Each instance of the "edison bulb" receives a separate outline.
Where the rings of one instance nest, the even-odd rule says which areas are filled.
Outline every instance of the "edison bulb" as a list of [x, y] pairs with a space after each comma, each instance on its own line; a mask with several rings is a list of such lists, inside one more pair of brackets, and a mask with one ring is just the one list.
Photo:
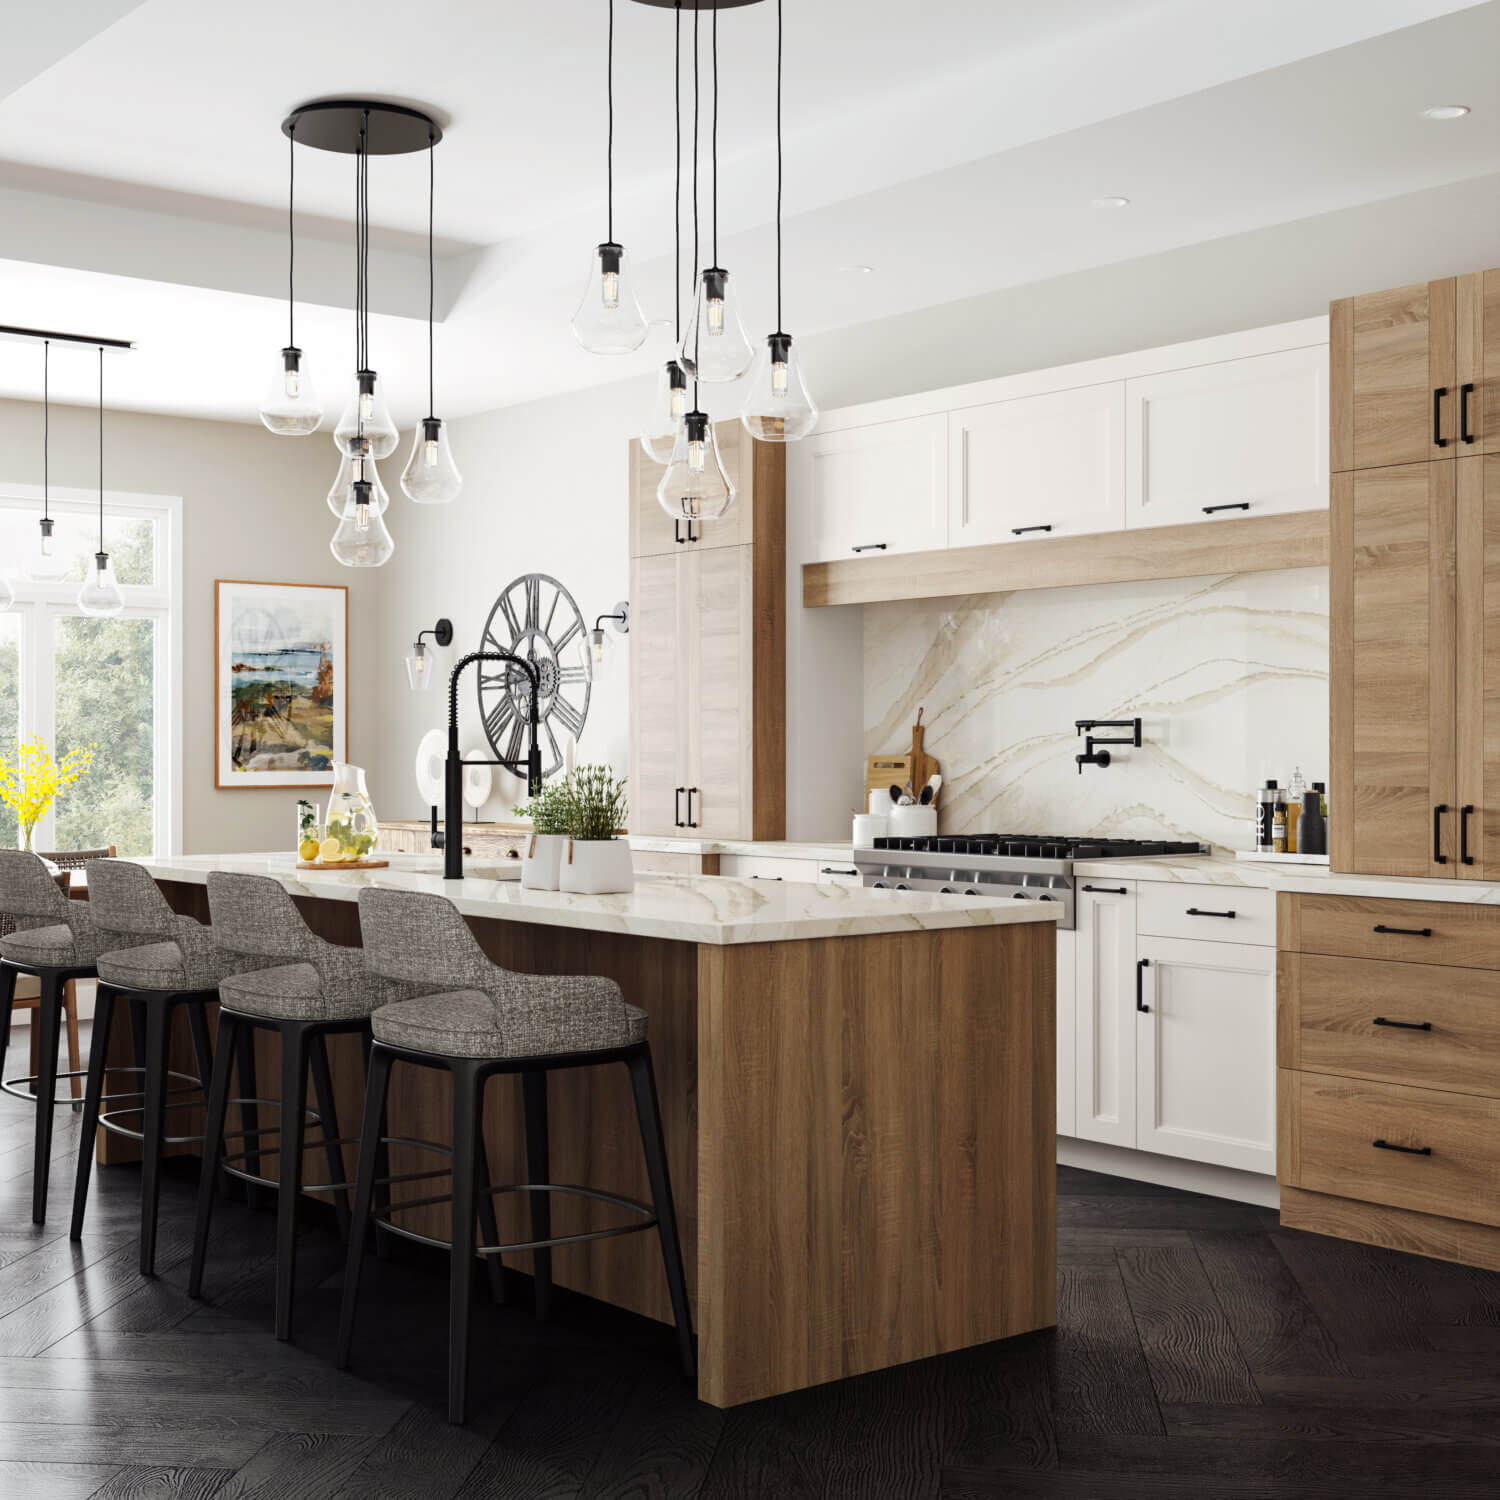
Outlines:
[[355, 385], [335, 428], [334, 437], [339, 450], [348, 454], [356, 439], [362, 436], [369, 439], [371, 455], [376, 459], [384, 459], [394, 452], [399, 443], [399, 433], [391, 416], [375, 371], [362, 370], [357, 372]]
[[691, 317], [682, 342], [679, 358], [684, 368], [704, 383], [723, 383], [738, 379], [752, 364], [754, 351], [737, 309], [728, 271], [721, 267], [707, 267], [700, 273]]
[[53, 533], [56, 522], [50, 516], [39, 519], [39, 532], [37, 543], [25, 557], [22, 563], [23, 575], [32, 582], [58, 582], [66, 571], [66, 559], [58, 548]]
[[742, 423], [751, 436], [762, 442], [789, 442], [805, 436], [817, 424], [818, 412], [801, 373], [790, 336], [782, 332], [769, 335], [748, 382], [748, 390], [741, 414]]
[[280, 367], [273, 376], [265, 398], [259, 409], [260, 418], [267, 429], [279, 435], [307, 435], [317, 430], [322, 420], [323, 410], [313, 381], [302, 365], [302, 350], [289, 345], [281, 351]]
[[411, 451], [401, 477], [401, 488], [408, 498], [419, 504], [445, 504], [455, 499], [462, 489], [463, 479], [454, 462], [449, 442], [447, 425], [439, 418], [425, 417], [415, 434]]
[[616, 242], [608, 241], [596, 247], [584, 292], [571, 323], [574, 336], [584, 349], [597, 354], [624, 354], [638, 349], [647, 337], [647, 324], [633, 289], [625, 248]]
[[676, 520], [712, 521], [722, 517], [734, 502], [736, 491], [724, 467], [713, 430], [706, 413], [693, 409], [685, 414], [672, 459], [658, 487], [658, 501], [669, 516]]
[[109, 554], [102, 551], [95, 555], [94, 571], [87, 573], [77, 596], [77, 606], [83, 614], [98, 617], [118, 616], [124, 609], [124, 600], [113, 572]]
[[394, 550], [394, 542], [381, 516], [371, 504], [371, 487], [367, 481], [357, 481], [352, 487], [353, 493], [330, 545], [331, 554], [342, 564], [351, 567], [378, 567], [388, 561]]

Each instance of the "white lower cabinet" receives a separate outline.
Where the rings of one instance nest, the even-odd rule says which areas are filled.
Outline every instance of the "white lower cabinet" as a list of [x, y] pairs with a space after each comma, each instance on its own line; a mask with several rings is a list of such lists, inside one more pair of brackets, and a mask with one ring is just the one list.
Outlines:
[[724, 877], [740, 879], [781, 880], [799, 883], [817, 883], [819, 879], [818, 861], [791, 857], [726, 854], [720, 856], [719, 874]]
[[1128, 1148], [1136, 1145], [1134, 985], [1136, 934], [1136, 890], [1134, 882], [1097, 880], [1080, 883], [1076, 904], [1075, 1048], [1076, 1068], [1076, 1136]]

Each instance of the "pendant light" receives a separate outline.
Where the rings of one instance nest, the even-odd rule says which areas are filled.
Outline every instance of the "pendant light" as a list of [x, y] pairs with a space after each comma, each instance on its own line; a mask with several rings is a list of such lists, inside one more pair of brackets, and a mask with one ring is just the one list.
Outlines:
[[[655, 394], [641, 438], [644, 450], [657, 463], [666, 464], [670, 462], [687, 407], [687, 374], [676, 356], [666, 362], [658, 376]], [[674, 347], [680, 346], [682, 335], [681, 304], [681, 78], [681, 18], [682, 0], [675, 0], [674, 82], [674, 119], [675, 141], [674, 176]]]
[[30, 581], [40, 583], [54, 583], [61, 580], [66, 569], [66, 560], [59, 551], [53, 535], [55, 523], [50, 516], [50, 340], [44, 339], [43, 424], [43, 490], [44, 512], [39, 522], [39, 533], [36, 545], [29, 551], [23, 563], [23, 574]]
[[326, 497], [329, 509], [336, 518], [341, 518], [353, 494], [353, 485], [358, 481], [368, 481], [371, 486], [371, 504], [377, 514], [384, 515], [389, 504], [389, 495], [378, 473], [378, 467], [373, 458], [370, 441], [367, 437], [360, 435], [351, 440], [351, 452], [345, 454], [339, 467], [335, 480]]
[[94, 560], [94, 570], [87, 574], [77, 596], [77, 604], [82, 614], [98, 617], [120, 616], [124, 607], [124, 600], [114, 575], [109, 554], [104, 547], [104, 393], [103, 385], [104, 348], [101, 344], [98, 351], [99, 369], [98, 441], [99, 463], [99, 547]]
[[777, 178], [776, 203], [776, 274], [777, 316], [776, 331], [769, 335], [755, 365], [742, 414], [742, 423], [753, 438], [771, 443], [799, 440], [812, 430], [818, 418], [818, 408], [811, 397], [793, 351], [793, 340], [782, 328], [783, 267], [782, 258], [783, 137], [782, 122], [783, 44], [783, 0], [777, 0], [776, 110]]
[[413, 502], [423, 504], [446, 504], [456, 498], [462, 488], [462, 478], [453, 460], [445, 424], [431, 413], [435, 412], [434, 339], [434, 297], [435, 275], [434, 247], [435, 173], [433, 143], [429, 143], [429, 233], [428, 240], [429, 300], [428, 304], [429, 390], [428, 414], [414, 435], [412, 450], [400, 480], [402, 490]]
[[[718, 263], [718, 99], [717, 8], [713, 9], [711, 27], [712, 70], [714, 94], [711, 130], [711, 159], [713, 175], [711, 222], [713, 263], [698, 274], [693, 310], [681, 351], [682, 362], [697, 381], [723, 383], [738, 379], [749, 367], [755, 354], [737, 309], [729, 272]], [[695, 14], [695, 74], [697, 47]]]
[[379, 567], [389, 560], [394, 551], [394, 542], [381, 514], [372, 503], [372, 483], [367, 480], [358, 480], [351, 485], [349, 498], [330, 546], [333, 557], [347, 567]]
[[570, 326], [583, 349], [595, 354], [624, 354], [638, 349], [646, 338], [647, 324], [637, 300], [624, 246], [615, 241], [613, 226], [613, 153], [614, 129], [613, 70], [614, 32], [614, 0], [608, 0], [607, 78], [607, 240], [596, 247], [585, 289]]
[[279, 435], [298, 436], [314, 433], [322, 422], [323, 409], [310, 374], [303, 366], [303, 351], [296, 346], [294, 277], [295, 263], [294, 197], [295, 191], [295, 128], [289, 134], [288, 261], [288, 300], [289, 336], [259, 412], [262, 421], [269, 430]]

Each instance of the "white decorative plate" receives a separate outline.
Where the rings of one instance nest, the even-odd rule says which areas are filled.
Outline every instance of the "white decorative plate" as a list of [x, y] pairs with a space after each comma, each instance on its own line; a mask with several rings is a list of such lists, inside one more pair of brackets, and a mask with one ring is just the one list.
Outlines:
[[415, 778], [424, 805], [442, 807], [444, 800], [444, 770], [447, 746], [446, 731], [434, 728], [424, 735], [418, 747], [415, 762]]

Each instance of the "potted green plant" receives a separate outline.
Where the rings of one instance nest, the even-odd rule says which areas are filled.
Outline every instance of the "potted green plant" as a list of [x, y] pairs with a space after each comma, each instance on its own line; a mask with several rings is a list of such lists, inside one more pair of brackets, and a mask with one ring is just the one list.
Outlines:
[[567, 892], [594, 894], [629, 892], [634, 886], [633, 864], [628, 839], [624, 838], [627, 803], [624, 778], [617, 780], [606, 764], [580, 766], [562, 783], [567, 807], [568, 841], [559, 872], [558, 889]]
[[524, 851], [521, 878], [523, 888], [558, 890], [559, 871], [569, 834], [569, 806], [565, 780], [555, 780], [544, 784], [529, 802], [513, 809], [517, 816], [532, 823], [533, 831]]

